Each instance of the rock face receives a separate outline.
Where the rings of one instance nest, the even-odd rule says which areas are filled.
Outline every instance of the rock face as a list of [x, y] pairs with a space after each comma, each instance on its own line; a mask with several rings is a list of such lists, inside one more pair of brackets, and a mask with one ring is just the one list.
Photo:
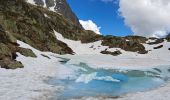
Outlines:
[[69, 5], [66, 0], [34, 0], [34, 1], [37, 5], [44, 6], [50, 9], [50, 8], [54, 8], [55, 11], [61, 14], [76, 25], [80, 28], [83, 29], [80, 23], [79, 22], [78, 18], [77, 17], [71, 9]]
[[103, 39], [102, 44], [104, 46], [109, 46], [109, 48], [120, 48], [126, 51], [137, 52], [141, 54], [145, 54], [149, 51], [146, 51], [144, 46], [140, 43], [135, 40], [128, 40], [122, 37], [109, 36], [105, 36]]

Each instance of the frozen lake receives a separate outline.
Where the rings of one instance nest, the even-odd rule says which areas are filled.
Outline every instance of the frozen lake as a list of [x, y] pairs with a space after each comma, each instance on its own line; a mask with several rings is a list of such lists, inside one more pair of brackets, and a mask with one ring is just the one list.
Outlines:
[[47, 82], [52, 85], [57, 86], [62, 86], [65, 88], [59, 92], [58, 92], [53, 96], [52, 100], [56, 100], [56, 98], [60, 100], [64, 100], [77, 98], [78, 99], [82, 97], [106, 97], [115, 98], [127, 93], [131, 93], [141, 91], [145, 91], [159, 87], [167, 81], [168, 81], [170, 72], [170, 66], [164, 66], [160, 68], [153, 68], [146, 70], [134, 70], [130, 69], [126, 70], [118, 69], [95, 69], [91, 68], [88, 64], [81, 62], [75, 64], [71, 64], [67, 63], [70, 59], [61, 58], [61, 64], [62, 64], [67, 68], [73, 70], [73, 72], [71, 73], [63, 72], [61, 76], [66, 76], [63, 78], [58, 78], [57, 76], [49, 79]]

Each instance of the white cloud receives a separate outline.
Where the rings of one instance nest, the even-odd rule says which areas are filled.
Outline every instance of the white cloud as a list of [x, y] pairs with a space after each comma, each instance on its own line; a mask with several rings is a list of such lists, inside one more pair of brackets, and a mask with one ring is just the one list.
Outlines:
[[135, 35], [150, 36], [157, 36], [155, 37], [166, 35], [167, 32], [170, 32], [170, 0], [119, 0], [119, 7], [120, 5], [119, 12], [120, 12], [122, 17], [125, 19], [125, 23], [129, 26], [130, 26], [132, 30], [135, 34]]
[[101, 34], [100, 30], [101, 28], [102, 27], [98, 27], [92, 20], [82, 21], [84, 20], [79, 20], [79, 21], [85, 30], [91, 30], [95, 32], [97, 34]]

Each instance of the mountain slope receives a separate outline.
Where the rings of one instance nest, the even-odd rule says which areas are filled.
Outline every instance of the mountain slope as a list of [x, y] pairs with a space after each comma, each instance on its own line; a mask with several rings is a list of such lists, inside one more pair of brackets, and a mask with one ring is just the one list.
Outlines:
[[[73, 52], [66, 44], [56, 39], [54, 32], [54, 30], [58, 31], [59, 32], [64, 36], [67, 38], [75, 40], [81, 40], [87, 38], [85, 37], [93, 36], [97, 35], [91, 31], [85, 31], [78, 27], [70, 21], [60, 14], [57, 13], [49, 10], [43, 7], [34, 5], [28, 3], [23, 0], [1, 0], [0, 3], [0, 40], [1, 46], [0, 53], [1, 55], [0, 60], [2, 60], [0, 64], [1, 67], [9, 68], [9, 65], [14, 63], [16, 58], [16, 52], [19, 52], [24, 55], [33, 55], [30, 50], [20, 50], [16, 41], [16, 40], [20, 40], [28, 44], [29, 44], [35, 48], [40, 50], [43, 51], [49, 51], [60, 54], [72, 54]], [[19, 63], [15, 63], [21, 66], [18, 67], [24, 67]]]
[[32, 0], [28, 0], [26, 1], [32, 4], [35, 4], [49, 9], [50, 10], [54, 11], [61, 14], [66, 18], [72, 22], [77, 26], [82, 29], [83, 29], [80, 23], [79, 22], [78, 18], [77, 17], [71, 9], [69, 5], [66, 0], [36, 0], [30, 1]]

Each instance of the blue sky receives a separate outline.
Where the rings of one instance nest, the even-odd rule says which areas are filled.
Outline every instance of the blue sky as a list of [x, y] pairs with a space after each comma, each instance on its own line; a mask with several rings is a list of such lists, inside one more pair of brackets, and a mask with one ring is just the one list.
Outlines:
[[131, 35], [132, 33], [132, 32], [129, 27], [124, 24], [123, 18], [118, 15], [118, 10], [119, 6], [118, 3], [114, 3], [114, 1], [112, 2], [102, 2], [102, 0], [67, 0], [75, 14], [77, 15], [80, 20], [91, 20], [97, 24], [97, 25], [102, 28], [100, 30], [103, 35], [111, 35], [122, 36]]

